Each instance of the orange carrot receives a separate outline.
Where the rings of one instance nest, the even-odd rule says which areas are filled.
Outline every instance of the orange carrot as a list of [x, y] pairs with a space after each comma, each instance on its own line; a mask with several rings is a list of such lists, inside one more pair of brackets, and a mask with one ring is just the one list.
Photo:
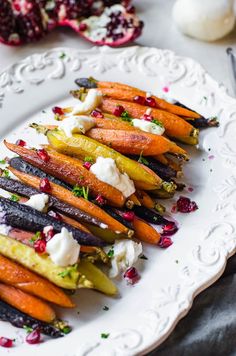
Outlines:
[[0, 255], [0, 281], [7, 284], [11, 285], [22, 290], [23, 291], [34, 295], [63, 307], [74, 307], [74, 305], [68, 296], [59, 288], [47, 280], [41, 277], [9, 259]]
[[45, 172], [58, 178], [66, 182], [71, 185], [76, 185], [89, 187], [89, 189], [92, 195], [96, 196], [97, 194], [101, 194], [112, 205], [118, 207], [122, 207], [125, 202], [125, 198], [121, 192], [112, 186], [99, 180], [95, 175], [84, 167], [83, 166], [83, 161], [81, 161], [57, 152], [53, 150], [48, 151], [49, 160], [46, 162], [41, 159], [35, 150], [31, 150], [21, 146], [9, 143], [5, 141], [4, 142], [8, 149], [20, 155], [24, 160], [33, 165], [41, 169]]
[[133, 225], [135, 233], [135, 237], [144, 242], [146, 242], [152, 244], [157, 245], [160, 240], [160, 234], [150, 225], [143, 220], [139, 219], [140, 218], [135, 217], [133, 221]]
[[[56, 197], [60, 200], [82, 210], [92, 216], [97, 218], [105, 224], [113, 231], [127, 234], [130, 230], [113, 218], [100, 208], [94, 204], [83, 198], [74, 196], [73, 193], [65, 188], [58, 185], [50, 181], [51, 191], [51, 195]], [[19, 171], [9, 166], [9, 170], [23, 182], [26, 184], [38, 189], [40, 184], [40, 178]]]
[[7, 285], [0, 283], [0, 299], [17, 309], [26, 314], [32, 317], [47, 323], [51, 323], [56, 317], [54, 310], [51, 307], [41, 300], [18, 289], [12, 286]]
[[[98, 87], [103, 94], [109, 97], [116, 99], [124, 100], [129, 101], [133, 101], [134, 96], [141, 96], [146, 97], [146, 92], [141, 90], [124, 84], [111, 82], [97, 82]], [[158, 108], [162, 109], [179, 116], [183, 116], [189, 118], [200, 118], [199, 114], [191, 110], [183, 108], [179, 106], [169, 103], [166, 101], [157, 97], [157, 96], [152, 95], [152, 98], [155, 99]]]
[[[163, 124], [165, 128], [165, 132], [168, 136], [180, 139], [183, 138], [190, 137], [194, 134], [196, 136], [198, 131], [191, 125], [186, 121], [174, 114], [157, 109], [153, 108], [151, 112], [152, 118], [159, 120]], [[127, 110], [130, 115], [135, 118], [141, 118], [145, 114], [148, 107], [144, 106], [131, 102], [124, 101], [107, 98], [103, 98], [101, 108], [104, 112], [110, 113], [114, 113], [113, 112], [117, 105], [123, 106], [125, 110]]]
[[86, 133], [87, 136], [98, 141], [103, 144], [109, 145], [117, 151], [124, 154], [140, 154], [141, 151], [143, 155], [158, 155], [163, 153], [175, 151], [176, 154], [184, 154], [185, 156], [186, 152], [176, 145], [165, 138], [165, 137], [141, 131], [113, 130], [101, 129], [97, 128], [93, 128]]
[[138, 190], [136, 193], [139, 200], [143, 206], [149, 209], [153, 209], [155, 207], [155, 203], [154, 201], [146, 192], [142, 190]]

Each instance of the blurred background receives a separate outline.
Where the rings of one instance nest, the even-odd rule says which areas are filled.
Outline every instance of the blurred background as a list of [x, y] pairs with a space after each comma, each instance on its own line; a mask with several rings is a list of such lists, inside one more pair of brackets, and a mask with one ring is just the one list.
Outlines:
[[[164, 49], [170, 49], [174, 51], [179, 55], [192, 57], [201, 63], [210, 73], [215, 79], [224, 84], [229, 88], [232, 94], [232, 89], [229, 68], [229, 61], [226, 54], [226, 48], [231, 47], [236, 48], [236, 28], [222, 39], [212, 42], [205, 42], [187, 36], [177, 29], [176, 23], [174, 23], [172, 15], [172, 9], [176, 0], [135, 0], [131, 3], [136, 7], [137, 14], [144, 23], [144, 27], [142, 35], [135, 41], [135, 44], [146, 46], [152, 46]], [[11, 47], [0, 44], [0, 72], [5, 67], [26, 56], [36, 52], [43, 51], [58, 46], [74, 47], [84, 49], [94, 46], [82, 38], [72, 30], [68, 28], [57, 28], [41, 40], [35, 43], [25, 45], [18, 47]], [[210, 1], [213, 4], [218, 2], [223, 3], [223, 9], [230, 0], [186, 0], [194, 6], [194, 2], [202, 3], [202, 12]], [[186, 10], [182, 4], [183, 12]], [[134, 43], [130, 43], [126, 45], [133, 45]]]

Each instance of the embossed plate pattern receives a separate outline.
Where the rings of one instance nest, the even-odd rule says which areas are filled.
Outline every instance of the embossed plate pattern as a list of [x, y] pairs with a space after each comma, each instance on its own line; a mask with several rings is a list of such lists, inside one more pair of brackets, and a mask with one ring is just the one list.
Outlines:
[[[172, 51], [151, 48], [135, 47], [112, 49], [104, 47], [84, 51], [65, 48], [57, 48], [42, 54], [35, 54], [12, 66], [0, 75], [0, 98], [1, 136], [13, 141], [20, 137], [35, 145], [40, 143], [43, 139], [26, 127], [29, 121], [47, 122], [52, 116], [50, 108], [56, 104], [61, 105], [73, 102], [68, 93], [74, 86], [74, 79], [80, 76], [92, 76], [106, 80], [126, 82], [157, 94], [162, 92], [163, 87], [168, 86], [172, 96], [207, 116], [218, 116], [221, 125], [219, 129], [206, 130], [201, 133], [199, 149], [190, 149], [192, 160], [185, 168], [185, 182], [195, 190], [191, 193], [186, 190], [185, 194], [197, 202], [200, 210], [191, 214], [176, 214], [176, 218], [180, 223], [180, 229], [174, 238], [174, 244], [167, 250], [144, 246], [148, 261], [140, 260], [137, 266], [143, 276], [135, 287], [127, 286], [123, 281], [117, 281], [121, 296], [111, 299], [92, 291], [81, 290], [74, 298], [78, 306], [74, 312], [58, 310], [60, 316], [69, 320], [74, 328], [72, 333], [61, 339], [44, 342], [37, 346], [27, 345], [22, 341], [26, 333], [0, 321], [0, 335], [16, 338], [15, 347], [9, 350], [1, 349], [0, 355], [17, 355], [32, 356], [53, 354], [59, 356], [111, 355], [124, 356], [142, 354], [159, 345], [170, 333], [178, 322], [190, 309], [194, 296], [218, 279], [224, 270], [227, 259], [236, 251], [236, 202], [236, 147], [235, 143], [236, 127], [236, 101], [228, 96], [224, 89], [213, 80], [199, 64], [190, 59], [176, 56]], [[101, 333], [110, 333], [106, 340], [100, 337]], [[1, 156], [5, 157], [6, 151], [1, 144]], [[105, 305], [109, 306], [109, 311], [102, 310]]]

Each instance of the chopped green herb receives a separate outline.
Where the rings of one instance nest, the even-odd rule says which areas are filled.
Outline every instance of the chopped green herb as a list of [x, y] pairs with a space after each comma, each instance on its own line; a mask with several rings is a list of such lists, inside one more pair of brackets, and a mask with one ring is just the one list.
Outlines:
[[101, 338], [106, 339], [108, 338], [110, 334], [108, 333], [101, 333]]
[[103, 308], [104, 311], [108, 311], [109, 309], [109, 307], [105, 306]]
[[146, 159], [142, 156], [143, 152], [143, 150], [140, 154], [138, 161], [138, 162], [148, 166], [149, 164], [148, 160]]
[[159, 121], [156, 119], [152, 119], [152, 123], [153, 123], [161, 127], [163, 127], [163, 124]]
[[6, 178], [9, 178], [10, 176], [9, 170], [5, 169], [4, 169], [2, 173], [2, 176]]
[[139, 258], [144, 260], [148, 260], [148, 259], [145, 255], [141, 255]]
[[67, 55], [63, 52], [62, 52], [59, 57], [60, 59], [64, 59], [66, 56]]
[[58, 272], [58, 276], [59, 276], [63, 278], [68, 277], [66, 276], [70, 277], [71, 271], [68, 269], [67, 269], [63, 271], [59, 273]]
[[66, 334], [70, 333], [71, 332], [71, 328], [69, 326], [65, 326], [62, 330], [63, 333]]
[[111, 258], [114, 256], [114, 247], [113, 245], [109, 251], [108, 251], [107, 255], [110, 259]]
[[20, 199], [20, 197], [16, 194], [12, 194], [10, 198], [11, 201], [18, 202]]
[[84, 159], [84, 162], [88, 162], [93, 164], [94, 163], [94, 159], [92, 157], [88, 156], [87, 155]]
[[33, 330], [34, 329], [26, 325], [23, 325], [23, 329], [26, 330], [27, 333], [31, 333]]
[[73, 188], [72, 192], [74, 195], [74, 196], [78, 197], [82, 197], [86, 199], [87, 200], [88, 200], [89, 192], [89, 187], [81, 187], [77, 185]]
[[0, 164], [6, 164], [6, 160], [4, 159], [2, 160], [0, 160]]
[[207, 97], [205, 96], [203, 96], [203, 100], [207, 101]]
[[121, 115], [122, 120], [125, 121], [132, 123], [132, 119], [129, 113], [127, 113], [129, 112], [125, 110]]
[[175, 263], [178, 264], [180, 262], [177, 260], [175, 260]]
[[34, 242], [41, 238], [41, 232], [39, 231], [35, 233], [35, 235], [28, 241], [32, 244], [34, 244]]

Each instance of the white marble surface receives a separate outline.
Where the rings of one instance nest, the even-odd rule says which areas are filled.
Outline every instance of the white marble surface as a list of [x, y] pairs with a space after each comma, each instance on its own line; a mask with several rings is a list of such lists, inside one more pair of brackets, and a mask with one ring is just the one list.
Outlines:
[[[146, 46], [152, 46], [160, 48], [167, 48], [175, 51], [177, 54], [192, 57], [200, 62], [210, 73], [214, 77], [220, 82], [222, 82], [231, 90], [231, 84], [227, 58], [225, 50], [229, 46], [236, 48], [236, 30], [224, 39], [213, 43], [205, 43], [187, 37], [179, 33], [172, 21], [171, 12], [174, 0], [135, 0], [134, 3], [137, 6], [140, 17], [145, 21], [145, 28], [142, 36], [135, 43]], [[0, 72], [8, 65], [13, 63], [26, 56], [36, 52], [44, 51], [49, 48], [60, 46], [83, 48], [88, 48], [92, 46], [80, 38], [69, 29], [56, 30], [38, 43], [17, 48], [10, 47], [0, 44]]]

